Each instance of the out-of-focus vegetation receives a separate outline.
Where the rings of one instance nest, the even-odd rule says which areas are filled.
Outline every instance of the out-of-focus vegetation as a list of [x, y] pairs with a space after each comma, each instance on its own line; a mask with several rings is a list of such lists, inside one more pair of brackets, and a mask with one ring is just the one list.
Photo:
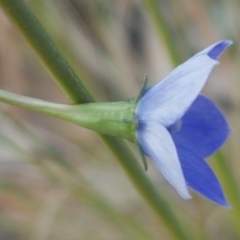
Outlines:
[[[221, 64], [215, 70], [204, 89], [205, 93], [217, 103], [225, 113], [233, 129], [232, 135], [220, 153], [215, 154], [209, 161], [221, 181], [232, 208], [226, 209], [214, 204], [191, 191], [193, 199], [184, 201], [163, 178], [154, 165], [149, 160], [149, 169], [146, 173], [159, 191], [165, 198], [187, 232], [197, 239], [240, 239], [240, 197], [239, 193], [240, 177], [239, 173], [240, 165], [240, 120], [240, 57], [239, 53], [240, 36], [239, 32], [240, 18], [239, 12], [240, 2], [236, 0], [208, 1], [181, 0], [177, 1], [89, 0], [57, 0], [28, 0], [27, 2], [63, 53], [91, 91], [98, 101], [115, 101], [135, 97], [140, 90], [145, 74], [149, 77], [151, 85], [159, 81], [171, 71], [176, 63], [182, 62], [200, 50], [221, 39], [230, 39], [235, 42], [220, 60]], [[68, 240], [109, 239], [174, 239], [170, 229], [158, 220], [155, 214], [128, 179], [122, 168], [95, 133], [63, 121], [7, 105], [1, 104], [0, 123], [0, 239]], [[16, 27], [1, 9], [0, 17], [0, 88], [17, 93], [54, 102], [66, 103], [70, 102], [58, 86]], [[158, 25], [150, 2], [157, 2], [156, 9], [162, 23]], [[129, 143], [136, 155], [140, 159], [136, 146]]]

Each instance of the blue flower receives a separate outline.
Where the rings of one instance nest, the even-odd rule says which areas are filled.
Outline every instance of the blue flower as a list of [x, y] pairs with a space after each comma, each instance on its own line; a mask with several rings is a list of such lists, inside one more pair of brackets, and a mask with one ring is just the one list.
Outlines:
[[164, 176], [183, 198], [187, 199], [191, 197], [188, 191], [188, 186], [194, 190], [212, 201], [224, 206], [229, 206], [225, 198], [223, 191], [217, 178], [205, 160], [205, 158], [214, 153], [226, 140], [230, 132], [230, 128], [222, 113], [209, 99], [204, 96], [199, 94], [214, 67], [220, 63], [216, 60], [220, 55], [232, 42], [228, 40], [223, 40], [212, 45], [194, 56], [171, 72], [165, 79], [154, 86], [147, 89], [139, 101], [136, 111], [136, 115], [138, 123], [137, 134], [136, 132], [138, 142], [145, 155], [149, 156], [155, 163]]

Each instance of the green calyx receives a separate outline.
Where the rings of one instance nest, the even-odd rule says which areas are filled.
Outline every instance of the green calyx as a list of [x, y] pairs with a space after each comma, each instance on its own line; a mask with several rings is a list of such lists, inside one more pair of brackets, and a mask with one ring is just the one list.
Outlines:
[[[121, 137], [137, 143], [136, 138], [135, 132], [138, 124], [136, 119], [135, 112], [138, 102], [144, 93], [146, 89], [148, 81], [147, 75], [144, 80], [143, 86], [137, 98], [126, 101], [117, 102], [95, 103], [84, 104], [72, 106], [73, 110], [65, 111], [65, 117], [68, 112], [70, 119], [69, 120], [78, 124], [86, 128], [96, 131], [100, 133], [106, 134], [117, 137]], [[145, 168], [147, 168], [145, 163], [144, 162]]]
[[[138, 123], [136, 117], [135, 113], [137, 105], [141, 97], [145, 91], [147, 84], [147, 77], [145, 77], [145, 81], [141, 91], [138, 97], [127, 101], [113, 102], [91, 103], [71, 105], [65, 104], [59, 104], [45, 101], [16, 94], [0, 90], [0, 101], [46, 114], [51, 116], [69, 121], [81, 126], [95, 131], [99, 133], [110, 135], [115, 137], [119, 137], [127, 139], [138, 144], [136, 137], [136, 132]], [[141, 154], [145, 169], [147, 170], [147, 163], [143, 153], [139, 145], [139, 149]]]
[[136, 99], [132, 99], [127, 101], [113, 102], [91, 103], [71, 105], [63, 104], [58, 104], [28, 97], [0, 90], [0, 101], [39, 112], [75, 123], [83, 127], [96, 131], [96, 132], [113, 136], [127, 139], [133, 142], [137, 142], [136, 139], [135, 132], [137, 128], [137, 120], [135, 114], [135, 112], [138, 102], [146, 89], [147, 83], [147, 77], [145, 77], [144, 83], [139, 95]]
[[69, 121], [81, 126], [95, 131], [104, 134], [110, 135], [112, 136], [125, 138], [131, 141], [135, 142], [135, 132], [137, 123], [135, 116], [135, 110], [137, 102], [137, 99], [127, 100], [129, 101], [114, 102], [92, 103], [80, 104], [74, 105], [62, 104], [58, 104], [28, 97], [0, 90], [0, 101], [46, 114], [51, 116]]
[[135, 142], [135, 132], [137, 123], [135, 115], [136, 101], [135, 99], [129, 101], [98, 103], [92, 103], [77, 105], [70, 106], [68, 105], [64, 107], [64, 110], [58, 117], [75, 123], [81, 126], [95, 131], [101, 133], [117, 137], [127, 138], [130, 141]]

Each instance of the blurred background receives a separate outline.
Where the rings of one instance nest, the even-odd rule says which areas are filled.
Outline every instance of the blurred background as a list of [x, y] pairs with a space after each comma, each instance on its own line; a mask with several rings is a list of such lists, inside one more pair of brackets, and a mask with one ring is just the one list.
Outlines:
[[[235, 42], [220, 59], [221, 64], [215, 70], [202, 92], [214, 100], [226, 115], [233, 130], [229, 139], [221, 151], [210, 158], [209, 162], [218, 176], [232, 208], [225, 209], [192, 192], [193, 199], [184, 201], [163, 178], [152, 162], [148, 159], [149, 169], [146, 173], [159, 191], [165, 198], [187, 231], [191, 232], [197, 239], [240, 239], [240, 146], [240, 54], [240, 17], [239, 12], [240, 4], [238, 0], [205, 1], [183, 0], [158, 0], [156, 9], [161, 19], [161, 26], [157, 25], [147, 1], [127, 0], [41, 0], [28, 0], [27, 2], [63, 53], [98, 101], [115, 101], [127, 99], [137, 96], [141, 88], [145, 74], [149, 76], [149, 85], [153, 85], [166, 76], [175, 66], [216, 41], [229, 38]], [[67, 122], [1, 103], [0, 120], [0, 240], [21, 240], [25, 239], [44, 240], [82, 240], [95, 239], [99, 240], [126, 239], [174, 239], [169, 229], [157, 219], [155, 214], [131, 183], [120, 165], [95, 133]], [[17, 28], [0, 8], [0, 88], [9, 91], [28, 96], [60, 103], [69, 103], [70, 101], [61, 90]], [[137, 157], [141, 160], [135, 145], [129, 143]]]

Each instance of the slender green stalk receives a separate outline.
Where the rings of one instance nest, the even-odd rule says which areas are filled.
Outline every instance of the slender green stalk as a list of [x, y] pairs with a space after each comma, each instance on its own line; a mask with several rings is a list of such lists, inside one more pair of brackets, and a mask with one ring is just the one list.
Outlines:
[[[0, 3], [5, 11], [13, 20], [45, 64], [54, 76], [57, 82], [61, 85], [63, 89], [73, 101], [79, 103], [93, 101], [93, 98], [67, 62], [60, 53], [56, 46], [45, 31], [33, 13], [23, 0], [0, 0]], [[173, 211], [163, 197], [159, 195], [157, 191], [150, 182], [137, 162], [135, 157], [123, 141], [112, 137], [101, 135], [103, 140], [121, 163], [127, 174], [139, 191], [144, 196], [160, 219], [163, 220], [171, 232], [175, 235], [176, 239], [192, 239], [186, 232], [178, 221]]]
[[[53, 41], [32, 12], [30, 8], [28, 8], [24, 0], [3, 0], [0, 2], [4, 9], [15, 22], [21, 31], [48, 69], [52, 74], [57, 81], [65, 92], [66, 92], [73, 102], [79, 103], [82, 102], [89, 102], [93, 101], [93, 99], [84, 85], [77, 75], [60, 52]], [[66, 91], [66, 89], [71, 89], [71, 91]]]
[[37, 99], [24, 96], [12, 93], [0, 89], [0, 101], [35, 111], [43, 113], [55, 117], [69, 121], [81, 126], [95, 131], [99, 133], [107, 134], [113, 136], [125, 138], [135, 143], [135, 112], [136, 100], [129, 101], [109, 102], [78, 104], [73, 105], [65, 104], [59, 104]]
[[160, 7], [161, 1], [155, 0], [143, 0], [143, 1], [149, 12], [150, 17], [151, 17], [154, 24], [161, 40], [163, 40], [169, 54], [169, 57], [174, 65], [175, 66], [179, 65], [181, 62], [181, 60], [179, 54], [178, 54], [175, 46], [171, 36], [169, 30], [166, 25], [166, 21], [162, 15]]

